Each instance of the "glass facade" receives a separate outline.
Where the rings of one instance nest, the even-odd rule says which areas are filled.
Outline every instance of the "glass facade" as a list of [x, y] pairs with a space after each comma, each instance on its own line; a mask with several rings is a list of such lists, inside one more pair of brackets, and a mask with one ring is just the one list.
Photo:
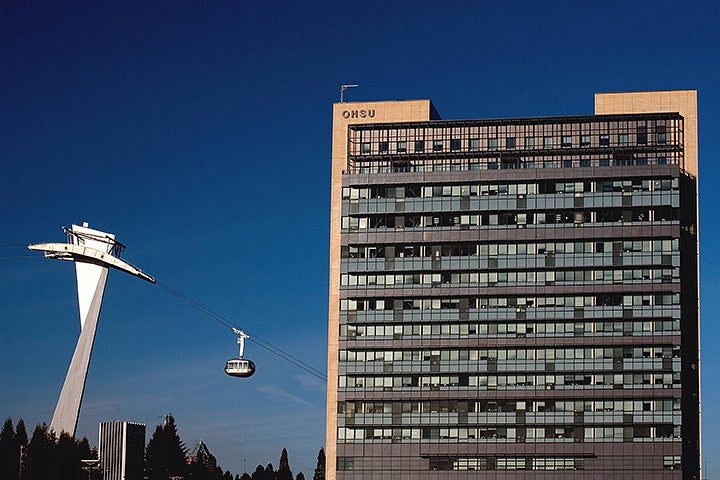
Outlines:
[[698, 400], [696, 178], [684, 170], [683, 117], [675, 112], [574, 117], [461, 121], [440, 121], [349, 125], [340, 201], [338, 296], [337, 348], [329, 352], [337, 361], [335, 478], [488, 478], [607, 478], [694, 478], [699, 468]]

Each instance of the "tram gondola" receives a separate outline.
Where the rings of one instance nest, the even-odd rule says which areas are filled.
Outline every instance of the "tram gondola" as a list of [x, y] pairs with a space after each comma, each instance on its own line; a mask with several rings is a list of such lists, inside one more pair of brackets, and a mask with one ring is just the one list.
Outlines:
[[225, 373], [230, 376], [244, 378], [252, 376], [256, 370], [256, 366], [251, 360], [243, 358], [244, 350], [244, 340], [250, 337], [241, 330], [233, 328], [234, 333], [238, 335], [239, 354], [237, 358], [233, 358], [228, 360], [225, 365]]

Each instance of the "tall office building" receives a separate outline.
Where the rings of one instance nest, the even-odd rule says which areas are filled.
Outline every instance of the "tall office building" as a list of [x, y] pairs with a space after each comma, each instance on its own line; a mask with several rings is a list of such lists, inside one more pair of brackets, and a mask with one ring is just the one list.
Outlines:
[[327, 431], [327, 479], [700, 479], [697, 175], [698, 171], [696, 90], [596, 94], [594, 115], [505, 119], [441, 120], [429, 100], [334, 104], [333, 118]]
[[98, 454], [103, 480], [142, 480], [144, 475], [145, 424], [122, 421], [101, 422], [99, 428], [99, 443]]

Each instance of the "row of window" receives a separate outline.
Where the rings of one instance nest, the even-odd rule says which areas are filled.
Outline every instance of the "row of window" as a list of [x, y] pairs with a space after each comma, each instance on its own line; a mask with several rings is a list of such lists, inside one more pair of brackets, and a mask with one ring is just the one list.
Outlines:
[[662, 221], [679, 221], [679, 209], [668, 206], [654, 206], [656, 207], [605, 208], [570, 210], [503, 212], [494, 213], [484, 212], [461, 214], [454, 212], [433, 212], [429, 215], [415, 214], [398, 215], [392, 214], [379, 214], [363, 216], [342, 216], [341, 229], [357, 230], [399, 228], [426, 228], [489, 226], [517, 226], [554, 224], [577, 225], [588, 224], [651, 222]]
[[662, 424], [653, 426], [641, 425], [620, 427], [594, 426], [555, 427], [557, 426], [519, 428], [486, 426], [480, 427], [458, 427], [384, 428], [366, 427], [352, 428], [342, 427], [338, 428], [338, 441], [345, 443], [379, 440], [384, 441], [396, 441], [449, 440], [456, 442], [473, 442], [479, 440], [505, 440], [509, 442], [527, 443], [549, 441], [609, 442], [638, 441], [645, 439], [680, 439], [680, 425]]
[[509, 243], [489, 243], [461, 242], [449, 244], [422, 244], [372, 245], [351, 245], [341, 247], [341, 258], [385, 258], [475, 256], [568, 254], [581, 253], [625, 253], [636, 252], [669, 254], [679, 252], [679, 239], [639, 239], [627, 240], [619, 239], [611, 241], [588, 241]]
[[544, 360], [567, 359], [577, 360], [588, 359], [623, 359], [680, 358], [680, 345], [665, 345], [659, 346], [645, 345], [640, 347], [621, 346], [617, 347], [581, 347], [547, 348], [465, 349], [391, 350], [339, 350], [339, 361], [344, 362], [416, 362], [437, 360], [441, 361], [514, 360]]
[[382, 337], [396, 339], [425, 336], [439, 338], [465, 338], [479, 336], [507, 336], [520, 337], [565, 334], [593, 334], [602, 333], [624, 335], [643, 335], [679, 332], [679, 320], [663, 320], [628, 321], [582, 321], [559, 322], [555, 321], [526, 323], [522, 321], [493, 323], [444, 323], [422, 324], [414, 323], [392, 324], [340, 324], [339, 331], [341, 339], [356, 339], [360, 337]]
[[678, 412], [681, 408], [681, 403], [679, 399], [666, 398], [662, 399], [617, 399], [603, 400], [591, 399], [569, 400], [520, 400], [516, 399], [478, 400], [395, 401], [350, 401], [338, 402], [338, 414], [353, 414], [442, 413], [488, 413], [503, 412], [507, 413], [522, 412], [552, 413], [559, 412], [621, 412], [625, 414], [639, 414], [649, 412]]
[[650, 118], [639, 118], [634, 115], [629, 115], [624, 119], [601, 117], [603, 116], [523, 119], [517, 121], [489, 122], [482, 120], [457, 122], [411, 123], [377, 125], [350, 125], [349, 136], [351, 142], [386, 140], [395, 141], [405, 141], [460, 138], [531, 137], [573, 135], [577, 136], [607, 134], [615, 135], [624, 133], [633, 134], [642, 137], [648, 133], [669, 132], [678, 136], [682, 128], [682, 119], [676, 115], [669, 114]]
[[675, 293], [659, 294], [646, 294], [626, 295], [611, 293], [600, 293], [596, 295], [578, 296], [545, 296], [523, 297], [516, 296], [496, 297], [485, 296], [479, 297], [449, 298], [444, 297], [436, 298], [389, 299], [379, 298], [353, 298], [340, 300], [340, 311], [387, 310], [454, 310], [462, 308], [473, 309], [496, 308], [525, 308], [568, 307], [625, 306], [679, 305], [679, 294]]
[[491, 196], [504, 195], [532, 195], [537, 194], [613, 192], [668, 191], [678, 191], [679, 178], [670, 178], [607, 180], [576, 182], [559, 182], [551, 180], [531, 183], [484, 183], [441, 185], [424, 185], [420, 184], [397, 186], [378, 185], [355, 187], [343, 187], [342, 192], [342, 198], [353, 200], [361, 199], [451, 197]]
[[679, 268], [659, 268], [653, 269], [642, 268], [638, 269], [565, 270], [530, 271], [466, 272], [386, 274], [341, 274], [341, 286], [346, 287], [381, 286], [385, 287], [413, 285], [484, 286], [508, 285], [513, 286], [541, 284], [569, 284], [593, 282], [597, 284], [642, 283], [653, 281], [668, 282], [679, 279]]
[[433, 471], [513, 471], [517, 470], [552, 471], [568, 471], [585, 470], [584, 458], [564, 457], [435, 457], [429, 459], [429, 469]]
[[677, 165], [683, 161], [680, 153], [670, 154], [647, 154], [647, 156], [636, 156], [631, 153], [623, 152], [614, 152], [611, 157], [604, 155], [571, 155], [555, 157], [542, 156], [532, 157], [526, 156], [522, 157], [518, 156], [494, 158], [430, 158], [399, 161], [394, 160], [389, 157], [357, 157], [348, 163], [348, 169], [344, 173], [367, 175], [368, 174], [439, 172], [496, 170], [513, 169], [557, 169], [629, 166]]
[[681, 388], [680, 372], [662, 373], [587, 373], [584, 365], [580, 364], [579, 368], [585, 372], [551, 375], [515, 375], [473, 375], [467, 374], [443, 375], [361, 376], [339, 375], [339, 389], [359, 389], [368, 390], [377, 389], [388, 391], [424, 388], [434, 390], [458, 389], [483, 391], [488, 390], [502, 390], [520, 387], [538, 387], [551, 390], [556, 388], [596, 386], [618, 388]]
[[361, 155], [397, 153], [395, 154], [454, 151], [490, 151], [523, 149], [524, 150], [570, 148], [577, 147], [586, 148], [609, 147], [623, 147], [645, 145], [666, 145], [668, 139], [665, 127], [657, 127], [649, 137], [646, 127], [638, 128], [634, 135], [627, 131], [612, 134], [608, 133], [600, 133], [596, 135], [584, 134], [577, 135], [567, 134], [558, 136], [548, 135], [539, 137], [528, 135], [523, 137], [509, 136], [501, 137], [452, 138], [448, 139], [438, 138], [431, 140], [420, 139], [409, 142], [405, 140], [398, 140], [392, 143], [388, 140], [366, 141], [360, 141], [358, 150], [356, 144], [351, 143], [350, 154]]
[[[585, 459], [572, 457], [434, 457], [429, 459], [428, 468], [433, 471], [511, 471], [522, 470], [545, 471], [576, 471], [585, 469]], [[662, 459], [662, 468], [666, 470], [678, 470], [682, 468], [681, 455], [665, 455]], [[339, 456], [336, 463], [338, 471], [350, 471], [355, 469], [354, 457]]]

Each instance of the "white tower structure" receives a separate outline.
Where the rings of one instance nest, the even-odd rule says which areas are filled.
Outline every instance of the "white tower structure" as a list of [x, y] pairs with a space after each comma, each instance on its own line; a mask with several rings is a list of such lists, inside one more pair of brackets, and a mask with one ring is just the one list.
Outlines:
[[74, 225], [70, 228], [63, 228], [68, 238], [68, 243], [48, 243], [29, 245], [28, 249], [44, 251], [46, 257], [75, 262], [81, 331], [49, 429], [59, 434], [64, 431], [74, 436], [76, 429], [98, 322], [109, 266], [121, 270], [155, 284], [154, 278], [118, 258], [125, 247], [115, 239], [115, 235], [89, 228], [86, 222], [82, 226]]

